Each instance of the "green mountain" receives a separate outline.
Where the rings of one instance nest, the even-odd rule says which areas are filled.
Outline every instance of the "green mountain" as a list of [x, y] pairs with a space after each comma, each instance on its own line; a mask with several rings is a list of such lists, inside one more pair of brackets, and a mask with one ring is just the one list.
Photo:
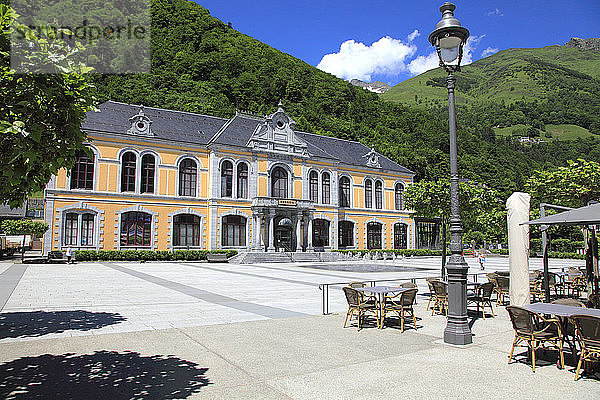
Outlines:
[[[237, 31], [210, 15], [208, 11], [194, 2], [183, 0], [152, 0], [152, 70], [150, 74], [97, 75], [93, 78], [100, 100], [110, 99], [131, 103], [230, 117], [236, 108], [264, 114], [274, 111], [279, 100], [283, 100], [284, 107], [295, 119], [299, 130], [359, 141], [376, 148], [379, 152], [416, 172], [416, 179], [436, 179], [449, 176], [447, 113], [418, 108], [384, 100], [375, 94], [337, 78]], [[497, 138], [492, 128], [478, 120], [468, 124], [463, 117], [459, 126], [460, 166], [463, 177], [483, 182], [507, 195], [522, 188], [524, 182], [535, 168], [566, 164], [566, 160], [582, 157], [600, 161], [600, 142], [593, 138], [566, 147], [553, 143], [524, 147], [513, 141]], [[547, 155], [555, 152], [559, 155], [552, 157]]]
[[[473, 113], [476, 120], [486, 120], [494, 127], [505, 127], [521, 124], [538, 128], [543, 124], [564, 125], [574, 125], [596, 134], [600, 134], [600, 51], [596, 47], [588, 48], [573, 47], [581, 43], [574, 39], [565, 46], [551, 46], [535, 49], [514, 49], [504, 50], [466, 66], [457, 74], [456, 100], [458, 105]], [[389, 101], [429, 108], [443, 107], [447, 102], [446, 73], [438, 67], [397, 85], [380, 96]], [[598, 39], [589, 39], [583, 43], [593, 43]], [[574, 137], [566, 135], [567, 139]]]

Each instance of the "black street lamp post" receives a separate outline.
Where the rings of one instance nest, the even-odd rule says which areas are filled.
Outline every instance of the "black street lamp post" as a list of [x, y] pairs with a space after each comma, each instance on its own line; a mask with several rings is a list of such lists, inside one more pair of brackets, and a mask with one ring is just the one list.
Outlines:
[[449, 104], [450, 161], [451, 188], [450, 186], [451, 206], [450, 231], [451, 236], [450, 247], [451, 254], [447, 265], [448, 293], [448, 319], [444, 334], [444, 342], [451, 344], [460, 345], [472, 343], [472, 334], [468, 323], [466, 302], [467, 298], [467, 293], [466, 289], [468, 266], [462, 254], [462, 224], [460, 216], [459, 199], [459, 186], [456, 129], [454, 95], [455, 81], [454, 72], [460, 71], [460, 64], [463, 53], [463, 46], [469, 36], [469, 31], [454, 17], [453, 12], [456, 8], [454, 4], [447, 2], [440, 7], [442, 18], [434, 30], [429, 36], [430, 43], [435, 46], [440, 60], [440, 64], [448, 73], [447, 84]]

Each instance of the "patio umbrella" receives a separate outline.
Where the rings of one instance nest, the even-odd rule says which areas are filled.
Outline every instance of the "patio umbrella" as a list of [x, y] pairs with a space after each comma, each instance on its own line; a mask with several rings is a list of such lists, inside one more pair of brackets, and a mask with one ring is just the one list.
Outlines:
[[600, 224], [600, 202], [583, 207], [566, 211], [534, 220], [523, 223], [529, 225], [596, 225]]
[[[600, 225], [600, 203], [595, 203], [586, 206], [570, 210], [523, 223], [520, 225], [583, 225], [587, 226], [594, 225]], [[590, 246], [588, 246], [588, 257], [585, 258], [592, 261], [586, 261], [586, 265], [589, 279], [592, 271], [596, 277], [598, 276], [597, 265], [598, 267], [597, 253], [594, 251], [597, 247], [595, 232], [592, 230]], [[547, 258], [547, 245], [543, 250], [544, 264], [545, 287], [547, 295], [549, 293], [548, 289]]]

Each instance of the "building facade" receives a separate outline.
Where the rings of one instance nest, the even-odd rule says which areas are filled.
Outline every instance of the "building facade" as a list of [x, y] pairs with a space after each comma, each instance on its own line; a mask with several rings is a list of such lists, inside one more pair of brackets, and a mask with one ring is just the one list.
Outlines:
[[280, 107], [275, 113], [263, 117], [239, 112], [231, 119], [153, 108], [148, 108], [109, 101], [101, 105], [98, 111], [89, 112], [82, 127], [88, 135], [89, 153], [79, 153], [73, 170], [61, 170], [48, 184], [45, 193], [45, 219], [51, 228], [44, 238], [45, 252], [64, 248], [106, 250], [137, 249], [160, 250], [189, 249], [236, 249], [242, 251], [324, 251], [336, 249], [416, 248], [415, 222], [410, 211], [404, 209], [402, 195], [405, 188], [412, 183], [414, 173], [359, 143], [296, 131], [294, 120]]

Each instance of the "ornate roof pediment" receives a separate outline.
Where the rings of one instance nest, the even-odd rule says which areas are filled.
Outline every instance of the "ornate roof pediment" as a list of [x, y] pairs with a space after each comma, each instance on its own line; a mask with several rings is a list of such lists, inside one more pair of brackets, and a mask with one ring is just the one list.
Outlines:
[[138, 113], [129, 119], [130, 127], [127, 131], [127, 133], [133, 135], [150, 136], [154, 136], [151, 129], [152, 120], [144, 114], [144, 107], [140, 104], [140, 109]]
[[366, 154], [361, 157], [366, 158], [366, 165], [370, 167], [377, 168], [381, 168], [381, 166], [379, 162], [379, 154], [373, 149], [375, 148], [371, 148], [371, 150]]
[[263, 123], [258, 125], [248, 141], [247, 146], [253, 149], [272, 152], [289, 154], [304, 157], [310, 157], [307, 147], [307, 143], [296, 135], [294, 131], [295, 125], [295, 121], [283, 110], [281, 101], [280, 101], [278, 110], [274, 113], [266, 116]]

